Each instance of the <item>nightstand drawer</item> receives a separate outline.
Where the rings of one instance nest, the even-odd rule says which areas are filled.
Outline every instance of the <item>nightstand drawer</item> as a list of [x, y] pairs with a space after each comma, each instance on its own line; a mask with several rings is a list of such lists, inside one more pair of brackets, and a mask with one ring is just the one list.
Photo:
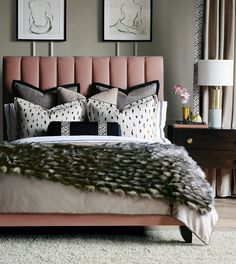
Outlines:
[[219, 168], [236, 169], [236, 130], [212, 129], [203, 129], [181, 128], [174, 128], [173, 126], [169, 126], [168, 131], [168, 137], [172, 143], [177, 145], [184, 146], [187, 150], [190, 156], [203, 168]]
[[196, 150], [189, 150], [189, 155], [203, 168], [217, 168], [232, 169], [236, 169], [236, 151], [216, 151], [200, 150], [194, 151]]
[[174, 133], [173, 134], [173, 141], [176, 145], [180, 145], [185, 147], [186, 149], [191, 150], [232, 150], [236, 151], [236, 131], [234, 130], [225, 130], [205, 129], [175, 129]]

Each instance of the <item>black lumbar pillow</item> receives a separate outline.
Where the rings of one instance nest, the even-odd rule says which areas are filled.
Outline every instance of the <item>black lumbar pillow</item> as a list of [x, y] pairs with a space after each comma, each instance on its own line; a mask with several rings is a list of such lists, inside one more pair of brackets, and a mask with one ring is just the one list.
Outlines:
[[91, 135], [110, 136], [120, 136], [121, 134], [119, 123], [113, 122], [102, 123], [98, 122], [60, 122], [54, 121], [49, 124], [47, 132], [48, 137], [49, 136], [57, 136], [84, 135]]

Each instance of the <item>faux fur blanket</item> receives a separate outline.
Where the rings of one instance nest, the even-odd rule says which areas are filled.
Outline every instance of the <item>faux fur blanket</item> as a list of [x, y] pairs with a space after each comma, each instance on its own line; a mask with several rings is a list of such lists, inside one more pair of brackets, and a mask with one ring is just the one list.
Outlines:
[[166, 198], [171, 204], [178, 203], [186, 204], [191, 208], [203, 214], [211, 210], [214, 201], [212, 189], [209, 183], [205, 180], [203, 171], [197, 165], [188, 155], [184, 148], [173, 145], [164, 145], [156, 143], [119, 143], [88, 146], [64, 144], [36, 144], [4, 144], [0, 145], [0, 171], [9, 175], [14, 174], [60, 182], [67, 185], [72, 185], [80, 189], [93, 192], [97, 191], [125, 196], [140, 197], [152, 199]]

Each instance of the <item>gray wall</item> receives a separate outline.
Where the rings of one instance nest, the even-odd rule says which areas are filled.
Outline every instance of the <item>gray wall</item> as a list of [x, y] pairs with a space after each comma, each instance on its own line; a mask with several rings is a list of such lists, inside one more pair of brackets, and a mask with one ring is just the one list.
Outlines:
[[193, 74], [194, 52], [194, 37], [195, 15], [195, 0], [153, 0], [154, 6], [153, 31], [153, 42], [140, 45], [138, 51], [139, 55], [162, 55], [164, 58], [165, 98], [168, 102], [168, 112], [167, 121], [170, 123], [177, 119], [181, 119], [181, 103], [180, 98], [172, 94], [171, 90], [174, 84], [180, 84], [188, 88], [191, 95], [193, 91]]
[[[173, 120], [181, 118], [181, 106], [180, 99], [171, 93], [171, 89], [174, 84], [179, 83], [187, 87], [192, 95], [193, 84], [194, 34], [195, 10], [195, 0], [153, 0], [153, 42], [147, 43], [138, 43], [138, 55], [159, 55], [164, 56], [165, 68], [165, 99], [169, 101], [168, 116], [168, 124]], [[71, 55], [115, 55], [116, 50], [115, 43], [107, 43], [101, 41], [102, 23], [102, 0], [67, 0], [67, 41], [60, 43], [54, 43], [54, 56], [62, 55], [64, 56]], [[1, 34], [0, 45], [0, 58], [6, 55], [31, 55], [31, 43], [27, 42], [19, 42], [15, 41], [16, 29], [15, 30], [16, 21], [15, 14], [16, 4], [16, 0], [0, 0], [0, 30]], [[40, 55], [45, 56], [49, 55], [49, 43], [36, 43], [36, 55]], [[133, 43], [120, 43], [120, 55], [133, 55]], [[2, 72], [0, 66], [0, 82]]]

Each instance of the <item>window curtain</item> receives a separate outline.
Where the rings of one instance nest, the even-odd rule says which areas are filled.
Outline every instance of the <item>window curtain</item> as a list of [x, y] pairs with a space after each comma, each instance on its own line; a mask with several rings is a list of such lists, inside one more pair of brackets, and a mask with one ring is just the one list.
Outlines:
[[[235, 0], [206, 0], [205, 23], [203, 45], [203, 59], [235, 59], [236, 57], [236, 36], [235, 32], [236, 28], [235, 10], [236, 6]], [[209, 170], [206, 171], [207, 176], [213, 187], [217, 196], [222, 197], [236, 195], [236, 171], [228, 170]], [[233, 87], [223, 87], [222, 117], [222, 129], [236, 129], [236, 82], [235, 82]], [[204, 122], [208, 122], [208, 102], [209, 96], [207, 87], [203, 87], [202, 94], [202, 114]], [[234, 79], [236, 80], [236, 72], [234, 72]]]

